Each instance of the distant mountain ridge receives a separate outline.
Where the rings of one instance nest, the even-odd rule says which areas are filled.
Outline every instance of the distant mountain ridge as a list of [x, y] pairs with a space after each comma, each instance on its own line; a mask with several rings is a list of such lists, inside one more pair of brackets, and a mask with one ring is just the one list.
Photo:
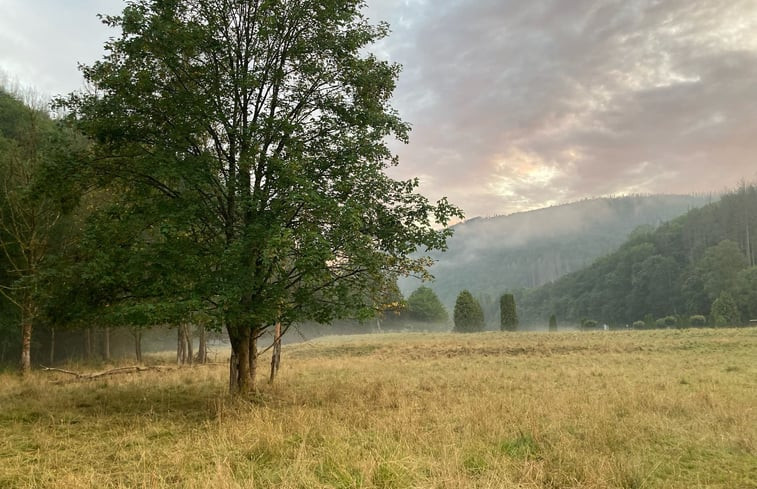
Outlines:
[[757, 235], [757, 185], [744, 186], [724, 194], [717, 202], [695, 209], [648, 232], [637, 231], [614, 252], [594, 261], [591, 265], [536, 289], [527, 291], [519, 298], [521, 318], [527, 323], [542, 324], [554, 313], [562, 324], [577, 324], [586, 318], [609, 324], [625, 325], [644, 320], [647, 326], [661, 323], [689, 326], [692, 316], [706, 317], [709, 326], [746, 324], [757, 318], [757, 247], [754, 240]]
[[[613, 198], [599, 198], [503, 216], [473, 218], [454, 226], [455, 234], [448, 242], [448, 252], [428, 254], [436, 261], [430, 271], [436, 278], [429, 286], [435, 291], [445, 305], [451, 310], [459, 290], [467, 289], [480, 299], [487, 313], [487, 323], [495, 322], [496, 302], [500, 294], [509, 290], [537, 287], [589, 265], [596, 259], [617, 249], [639, 225], [655, 227], [688, 211], [718, 199], [711, 195], [637, 195]], [[420, 284], [417, 280], [405, 279], [400, 281], [400, 287], [406, 296]]]

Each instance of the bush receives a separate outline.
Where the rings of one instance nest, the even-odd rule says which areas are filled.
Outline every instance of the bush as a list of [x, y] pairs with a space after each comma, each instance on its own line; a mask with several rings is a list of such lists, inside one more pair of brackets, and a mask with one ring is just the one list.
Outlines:
[[738, 324], [740, 319], [740, 313], [737, 304], [731, 295], [726, 292], [722, 292], [718, 298], [713, 302], [711, 310], [712, 321], [715, 326], [730, 326]]
[[634, 322], [633, 323], [632, 325], [634, 329], [643, 329], [646, 327], [646, 323], [643, 321], [639, 320]]
[[692, 315], [689, 319], [690, 325], [693, 326], [705, 326], [706, 324], [706, 317], [702, 315]]
[[598, 323], [596, 320], [594, 320], [586, 319], [582, 321], [582, 326], [586, 328], [593, 328], [597, 327]]
[[663, 320], [666, 327], [675, 326], [679, 323], [678, 322], [677, 318], [674, 316], [667, 316], [663, 318]]
[[556, 315], [552, 314], [549, 319], [549, 331], [552, 332], [556, 332], [558, 328], [557, 329], [557, 324]]
[[454, 332], [476, 332], [483, 331], [484, 327], [484, 317], [482, 309], [479, 302], [473, 297], [469, 291], [463, 290], [458, 296], [454, 310]]

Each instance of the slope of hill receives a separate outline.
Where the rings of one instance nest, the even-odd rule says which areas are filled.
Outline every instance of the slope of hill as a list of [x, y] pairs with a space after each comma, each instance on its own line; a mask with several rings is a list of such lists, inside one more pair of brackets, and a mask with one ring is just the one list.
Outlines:
[[[450, 311], [460, 290], [468, 289], [482, 301], [489, 323], [496, 322], [496, 305], [499, 295], [508, 290], [537, 287], [588, 265], [597, 258], [613, 251], [624, 242], [632, 231], [640, 226], [655, 226], [713, 200], [712, 196], [649, 195], [594, 199], [505, 216], [471, 219], [455, 227], [455, 234], [449, 241], [449, 251], [430, 255], [437, 261], [431, 270], [436, 280], [430, 285]], [[419, 285], [416, 280], [406, 279], [399, 284], [406, 296]]]
[[[527, 321], [544, 323], [551, 313], [564, 322], [577, 322], [585, 318], [613, 324], [625, 324], [644, 319], [649, 323], [664, 316], [675, 315], [678, 324], [686, 324], [689, 315], [709, 315], [709, 325], [744, 323], [757, 315], [757, 247], [753, 242], [757, 237], [757, 186], [744, 186], [737, 190], [723, 195], [720, 201], [702, 207], [648, 232], [636, 232], [614, 253], [599, 259], [588, 267], [521, 296], [519, 301], [521, 317]], [[716, 312], [715, 300], [720, 301]]]

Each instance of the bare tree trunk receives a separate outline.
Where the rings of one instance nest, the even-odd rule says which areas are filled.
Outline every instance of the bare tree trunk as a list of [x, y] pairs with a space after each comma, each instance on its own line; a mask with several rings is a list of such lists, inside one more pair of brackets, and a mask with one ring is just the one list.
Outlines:
[[110, 341], [110, 327], [105, 327], [103, 333], [104, 331], [103, 340], [103, 357], [106, 362], [111, 362]]
[[193, 350], [191, 328], [190, 324], [184, 324], [184, 335], [186, 343], [186, 353], [187, 363], [192, 366], [193, 363]]
[[204, 326], [200, 326], [199, 331], [199, 341], [197, 357], [197, 362], [200, 364], [205, 364], [207, 361], [207, 334], [206, 330]]
[[276, 375], [278, 371], [280, 365], [281, 347], [281, 322], [276, 322], [275, 329], [274, 338], [272, 351], [271, 366], [269, 383], [273, 383]]
[[133, 332], [134, 337], [135, 341], [135, 354], [137, 363], [141, 364], [143, 360], [142, 353], [142, 347], [141, 343], [142, 339], [142, 332], [140, 328], [135, 328]]
[[85, 331], [85, 359], [89, 362], [92, 358], [92, 328], [88, 327]]
[[184, 339], [184, 333], [183, 326], [179, 325], [177, 328], [177, 364], [182, 366], [185, 362], [185, 347], [186, 345]]
[[22, 323], [22, 346], [20, 367], [22, 375], [27, 375], [31, 369], [31, 360], [30, 353], [31, 345], [32, 325], [31, 318], [25, 317]]
[[50, 331], [50, 340], [49, 359], [49, 363], [51, 367], [54, 363], [55, 353], [55, 328], [51, 326]]

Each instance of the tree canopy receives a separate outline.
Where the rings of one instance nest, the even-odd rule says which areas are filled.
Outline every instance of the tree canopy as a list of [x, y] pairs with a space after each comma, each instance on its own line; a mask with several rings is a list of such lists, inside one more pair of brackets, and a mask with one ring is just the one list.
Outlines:
[[109, 54], [82, 72], [95, 91], [72, 94], [61, 103], [71, 112], [71, 121], [95, 142], [94, 156], [83, 169], [99, 186], [112, 189], [113, 203], [91, 220], [91, 233], [116, 236], [119, 246], [95, 251], [93, 263], [104, 268], [112, 292], [107, 305], [130, 304], [131, 320], [149, 322], [202, 308], [227, 329], [233, 347], [231, 387], [244, 392], [253, 385], [257, 337], [277, 320], [285, 324], [307, 319], [325, 322], [346, 315], [373, 312], [372, 302], [398, 274], [424, 274], [428, 260], [408, 256], [418, 248], [444, 248], [449, 231], [444, 225], [461, 212], [444, 199], [434, 204], [416, 192], [418, 180], [394, 181], [383, 172], [397, 161], [387, 146], [390, 137], [407, 142], [408, 128], [389, 104], [400, 68], [366, 53], [369, 47], [388, 33], [386, 25], [371, 26], [361, 13], [365, 2], [357, 0], [223, 0], [137, 0], [129, 3], [120, 16], [105, 17], [105, 24], [122, 29], [120, 35], [105, 44]]

